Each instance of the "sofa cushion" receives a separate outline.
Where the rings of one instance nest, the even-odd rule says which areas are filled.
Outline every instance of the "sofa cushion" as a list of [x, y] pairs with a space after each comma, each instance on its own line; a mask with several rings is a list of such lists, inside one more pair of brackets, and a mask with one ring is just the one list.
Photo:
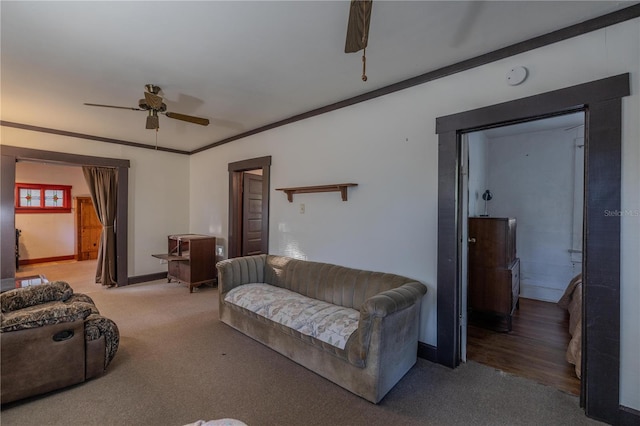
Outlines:
[[67, 282], [59, 281], [55, 281], [40, 285], [21, 288], [11, 290], [4, 293], [0, 296], [1, 312], [5, 313], [18, 310], [40, 304], [55, 301], [65, 301], [73, 295], [73, 291]]
[[359, 312], [353, 309], [335, 305], [298, 294], [289, 290], [262, 283], [255, 283], [238, 286], [227, 293], [224, 301], [239, 306], [273, 321], [284, 325], [305, 335], [310, 336], [340, 349], [344, 349], [349, 338], [358, 327]]

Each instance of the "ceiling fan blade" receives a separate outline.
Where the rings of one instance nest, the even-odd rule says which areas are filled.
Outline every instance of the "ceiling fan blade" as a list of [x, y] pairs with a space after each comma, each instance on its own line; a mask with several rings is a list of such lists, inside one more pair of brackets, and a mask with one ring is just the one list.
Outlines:
[[456, 48], [462, 45], [471, 35], [477, 22], [478, 17], [486, 6], [485, 2], [479, 1], [469, 2], [460, 22], [457, 30], [453, 38], [452, 37], [451, 47]]
[[164, 113], [167, 117], [179, 120], [188, 122], [205, 126], [209, 125], [209, 119], [196, 117], [178, 113], [171, 112], [167, 112], [165, 113]]
[[345, 53], [354, 53], [367, 47], [370, 20], [372, 5], [372, 0], [351, 0], [345, 46]]
[[151, 115], [147, 116], [146, 123], [146, 129], [158, 129], [159, 127], [159, 116], [156, 114], [149, 114]]
[[155, 94], [149, 92], [145, 92], [144, 94], [147, 105], [153, 109], [157, 109], [155, 110], [161, 109], [163, 102], [163, 98]]
[[104, 107], [111, 108], [122, 109], [138, 111], [142, 111], [142, 109], [133, 107], [128, 107], [118, 106], [99, 104], [89, 103], [85, 103], [83, 104], [89, 106]]

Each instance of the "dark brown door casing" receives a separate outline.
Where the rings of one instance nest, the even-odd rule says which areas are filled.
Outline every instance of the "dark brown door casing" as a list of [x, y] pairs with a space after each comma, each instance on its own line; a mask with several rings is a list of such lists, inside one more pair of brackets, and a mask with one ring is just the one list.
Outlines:
[[234, 162], [228, 164], [229, 178], [229, 214], [228, 237], [228, 258], [239, 257], [243, 255], [242, 249], [243, 195], [243, 173], [247, 171], [261, 169], [262, 173], [262, 220], [260, 249], [261, 253], [268, 253], [269, 241], [269, 197], [270, 175], [271, 156], [262, 157]]
[[[0, 188], [0, 205], [2, 212], [0, 223], [1, 235], [11, 235], [15, 232], [14, 205], [15, 163], [20, 160], [46, 162], [79, 166], [83, 165], [116, 168], [118, 175], [117, 211], [116, 244], [117, 268], [117, 278], [118, 286], [129, 285], [128, 274], [127, 235], [128, 231], [128, 173], [130, 165], [130, 160], [88, 156], [25, 148], [6, 145], [0, 145], [0, 153], [2, 164], [2, 178]], [[13, 247], [13, 239], [3, 238], [0, 260], [0, 278], [11, 278], [15, 276], [15, 258], [13, 250], [6, 250], [5, 246], [10, 242]]]
[[438, 163], [438, 226], [437, 359], [439, 363], [455, 368], [460, 363], [460, 298], [461, 280], [459, 275], [460, 257], [460, 223], [464, 218], [459, 204], [460, 160], [461, 134], [479, 130], [581, 111], [585, 111], [585, 179], [583, 292], [583, 349], [581, 402], [588, 416], [616, 425], [621, 412], [619, 404], [620, 376], [620, 217], [607, 215], [605, 211], [619, 211], [621, 200], [621, 154], [622, 98], [630, 94], [629, 73], [448, 116], [436, 118], [436, 131], [439, 136]]

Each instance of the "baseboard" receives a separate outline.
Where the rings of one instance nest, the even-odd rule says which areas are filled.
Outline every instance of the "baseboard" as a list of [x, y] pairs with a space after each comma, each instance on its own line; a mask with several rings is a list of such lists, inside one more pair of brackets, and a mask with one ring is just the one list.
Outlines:
[[425, 359], [432, 362], [437, 362], [437, 348], [422, 342], [418, 342], [418, 357]]
[[523, 283], [521, 283], [520, 297], [554, 303], [558, 301], [562, 296], [564, 292], [564, 288], [562, 289], [552, 288]]
[[625, 426], [640, 425], [640, 411], [636, 410], [632, 408], [623, 406], [619, 406], [619, 420], [618, 424], [621, 426]]
[[158, 280], [167, 278], [167, 271], [163, 272], [155, 273], [151, 274], [128, 277], [127, 285], [137, 284], [140, 283]]
[[67, 255], [65, 256], [47, 257], [43, 258], [29, 259], [19, 260], [19, 266], [25, 265], [43, 263], [62, 261], [73, 260], [77, 259], [75, 255]]

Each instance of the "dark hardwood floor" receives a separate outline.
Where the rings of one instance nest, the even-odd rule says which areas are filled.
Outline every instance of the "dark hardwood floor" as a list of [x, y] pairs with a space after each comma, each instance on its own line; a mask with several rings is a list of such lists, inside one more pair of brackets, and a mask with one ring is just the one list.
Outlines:
[[469, 318], [467, 338], [467, 359], [475, 361], [518, 376], [525, 377], [575, 395], [580, 395], [580, 381], [576, 376], [573, 366], [566, 361], [565, 354], [570, 337], [568, 332], [569, 322], [568, 314], [554, 303], [520, 298], [520, 305], [514, 314], [511, 332], [495, 331], [505, 329], [504, 324], [489, 318]]

